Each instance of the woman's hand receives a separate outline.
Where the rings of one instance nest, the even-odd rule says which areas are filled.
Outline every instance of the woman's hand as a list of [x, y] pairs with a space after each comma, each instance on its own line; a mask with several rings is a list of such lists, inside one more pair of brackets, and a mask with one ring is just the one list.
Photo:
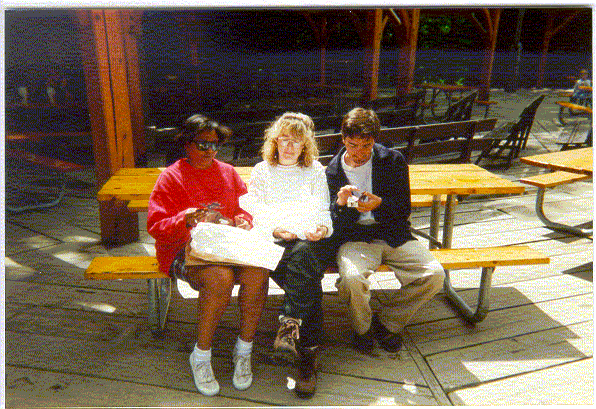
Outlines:
[[240, 215], [236, 215], [234, 219], [235, 227], [240, 228], [246, 230], [251, 230], [252, 227], [250, 223]]
[[206, 217], [206, 213], [207, 213], [205, 209], [187, 208], [185, 215], [185, 221], [187, 228], [193, 228], [200, 222], [204, 221]]
[[297, 239], [297, 235], [289, 232], [280, 228], [276, 228], [273, 232], [273, 236], [277, 238], [280, 238], [286, 241], [291, 241]]
[[323, 238], [327, 235], [328, 230], [327, 226], [319, 225], [314, 233], [309, 232], [305, 232], [305, 236], [307, 240], [312, 241], [317, 241]]
[[358, 203], [357, 210], [361, 213], [369, 212], [377, 208], [382, 203], [382, 198], [378, 196], [368, 192], [363, 192], [362, 195], [363, 198], [366, 197], [366, 200], [359, 200]]

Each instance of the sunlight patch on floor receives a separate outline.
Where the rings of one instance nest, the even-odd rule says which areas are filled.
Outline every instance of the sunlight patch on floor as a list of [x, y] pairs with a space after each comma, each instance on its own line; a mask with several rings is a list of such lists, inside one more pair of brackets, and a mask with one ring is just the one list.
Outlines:
[[83, 310], [90, 311], [97, 311], [105, 313], [113, 313], [115, 312], [117, 308], [111, 305], [103, 303], [89, 302], [76, 302], [76, 304], [82, 306]]

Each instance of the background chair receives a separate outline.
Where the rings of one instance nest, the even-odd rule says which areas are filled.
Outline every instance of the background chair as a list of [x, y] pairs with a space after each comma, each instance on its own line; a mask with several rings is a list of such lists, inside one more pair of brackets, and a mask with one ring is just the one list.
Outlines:
[[544, 99], [546, 95], [541, 95], [533, 101], [522, 111], [517, 122], [510, 122], [490, 133], [485, 136], [493, 140], [489, 147], [481, 152], [475, 163], [477, 164], [483, 159], [504, 159], [507, 167], [511, 166], [513, 159], [517, 158], [525, 147], [532, 127], [537, 110]]

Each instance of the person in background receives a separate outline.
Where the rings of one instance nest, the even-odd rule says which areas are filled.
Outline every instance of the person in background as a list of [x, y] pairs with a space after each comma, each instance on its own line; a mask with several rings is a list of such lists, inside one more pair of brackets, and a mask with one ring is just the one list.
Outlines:
[[[411, 235], [409, 219], [411, 208], [411, 202], [408, 167], [402, 154], [376, 143], [380, 128], [379, 119], [374, 111], [361, 108], [354, 108], [344, 116], [341, 128], [343, 147], [328, 165], [326, 172], [331, 198], [331, 212], [334, 225], [334, 235], [342, 241], [336, 257], [340, 276], [336, 284], [341, 299], [348, 304], [354, 331], [353, 346], [361, 352], [368, 353], [373, 351], [375, 338], [382, 348], [389, 352], [396, 352], [401, 348], [402, 340], [401, 332], [419, 308], [433, 297], [442, 287], [445, 275], [443, 268], [427, 249]], [[388, 265], [401, 285], [401, 289], [388, 291], [377, 297], [382, 309], [377, 313], [373, 313], [370, 303], [371, 295], [369, 278], [381, 264]]]
[[329, 193], [324, 168], [316, 159], [318, 151], [314, 137], [314, 124], [309, 116], [299, 113], [285, 112], [265, 132], [265, 140], [262, 150], [263, 161], [254, 166], [249, 185], [249, 193], [240, 200], [241, 206], [253, 215], [255, 227], [286, 249], [277, 267], [270, 275], [285, 293], [279, 317], [280, 325], [274, 344], [275, 354], [288, 356], [293, 360], [297, 360], [298, 372], [295, 389], [297, 396], [306, 398], [315, 394], [317, 377], [317, 356], [321, 342], [323, 321], [321, 280], [328, 265], [334, 260], [335, 250], [328, 238], [333, 232], [329, 209]]
[[[588, 104], [591, 105], [591, 96], [592, 92], [590, 90], [579, 88], [582, 87], [591, 87], [591, 82], [588, 75], [588, 71], [584, 69], [580, 69], [580, 78], [576, 82], [573, 89], [573, 94], [569, 101], [584, 105]], [[590, 102], [586, 101], [590, 98]]]
[[197, 223], [214, 221], [214, 212], [208, 208], [218, 208], [217, 218], [223, 218], [230, 224], [243, 229], [251, 229], [252, 217], [238, 206], [238, 198], [247, 192], [246, 186], [232, 166], [214, 159], [219, 145], [231, 133], [228, 129], [202, 115], [196, 114], [187, 119], [179, 136], [186, 152], [186, 157], [167, 167], [160, 175], [150, 197], [147, 224], [148, 233], [155, 238], [156, 255], [160, 270], [171, 277], [188, 282], [193, 289], [199, 291], [198, 306], [197, 340], [189, 359], [196, 388], [204, 395], [216, 395], [220, 389], [211, 365], [211, 346], [214, 333], [222, 315], [229, 303], [234, 283], [240, 283], [239, 300], [241, 315], [240, 332], [233, 351], [233, 386], [240, 390], [248, 389], [252, 382], [251, 355], [253, 340], [266, 298], [268, 287], [268, 270], [261, 268], [211, 264], [185, 266], [186, 248], [190, 239], [190, 231]]

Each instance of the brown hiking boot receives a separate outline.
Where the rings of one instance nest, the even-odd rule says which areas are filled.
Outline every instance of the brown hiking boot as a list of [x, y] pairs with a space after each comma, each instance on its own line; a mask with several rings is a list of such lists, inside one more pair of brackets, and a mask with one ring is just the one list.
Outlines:
[[299, 348], [298, 365], [298, 375], [296, 381], [295, 392], [299, 398], [311, 398], [314, 394], [316, 390], [318, 358], [319, 346], [304, 348]]
[[293, 362], [298, 357], [297, 346], [299, 339], [299, 327], [301, 323], [301, 320], [289, 317], [280, 318], [281, 325], [278, 331], [274, 343], [275, 357], [284, 361], [288, 361]]

